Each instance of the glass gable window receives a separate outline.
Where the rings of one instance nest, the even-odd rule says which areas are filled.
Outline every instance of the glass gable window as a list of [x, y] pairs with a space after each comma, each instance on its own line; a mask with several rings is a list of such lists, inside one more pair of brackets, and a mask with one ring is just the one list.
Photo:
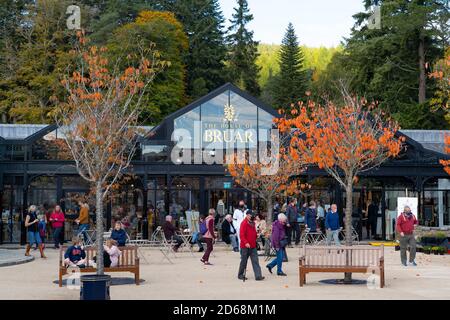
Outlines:
[[[177, 140], [177, 146], [184, 148], [201, 148], [204, 150], [221, 150], [226, 148], [247, 149], [257, 148], [258, 138], [262, 141], [266, 141], [271, 138], [268, 130], [273, 129], [273, 120], [274, 116], [257, 106], [232, 90], [228, 90], [204, 103], [200, 106], [174, 120], [174, 129], [183, 129], [188, 131], [192, 140], [187, 140], [183, 135], [179, 135]], [[201, 121], [201, 127], [195, 128], [195, 121]]]
[[142, 152], [143, 160], [147, 162], [163, 162], [167, 161], [169, 153], [168, 151], [169, 149], [167, 145], [142, 145]]
[[[196, 121], [200, 121], [200, 106], [191, 111], [186, 113], [174, 120], [174, 130], [183, 130], [179, 132], [181, 138], [179, 146], [183, 147], [188, 148], [194, 146], [193, 141], [195, 135], [194, 131], [195, 129], [195, 125]], [[186, 132], [182, 131], [186, 130]]]

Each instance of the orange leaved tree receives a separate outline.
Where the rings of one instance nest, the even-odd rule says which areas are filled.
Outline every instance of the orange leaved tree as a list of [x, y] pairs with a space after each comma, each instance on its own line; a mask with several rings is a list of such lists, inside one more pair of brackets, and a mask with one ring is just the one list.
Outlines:
[[72, 53], [76, 65], [72, 75], [61, 82], [68, 92], [67, 99], [54, 114], [80, 176], [91, 184], [95, 190], [96, 208], [97, 274], [102, 275], [104, 271], [103, 258], [103, 202], [112, 188], [128, 168], [137, 147], [136, 134], [136, 128], [141, 107], [140, 102], [143, 94], [154, 78], [155, 74], [164, 66], [164, 62], [158, 60], [158, 52], [152, 47], [142, 48], [141, 52], [130, 53], [130, 61], [134, 61], [134, 65], [129, 65], [123, 70], [118, 70], [118, 63], [108, 61], [106, 48], [89, 47], [83, 31], [77, 33], [79, 46]]
[[338, 106], [331, 102], [323, 106], [310, 101], [305, 104], [300, 103], [296, 109], [292, 110], [292, 117], [285, 117], [278, 120], [278, 126], [281, 131], [288, 132], [294, 131], [290, 144], [290, 151], [291, 155], [299, 154], [307, 162], [327, 171], [345, 190], [346, 194], [345, 226], [346, 236], [346, 245], [352, 245], [351, 219], [352, 211], [352, 199], [353, 185], [357, 176], [361, 173], [375, 168], [391, 157], [397, 156], [402, 148], [402, 139], [397, 139], [396, 134], [398, 127], [393, 121], [384, 120], [382, 112], [376, 112], [373, 105], [367, 105], [365, 100], [352, 97], [343, 89], [344, 106]]
[[[250, 161], [249, 156], [249, 152], [246, 153], [247, 156], [243, 160], [236, 152], [227, 165], [227, 169], [230, 174], [239, 185], [262, 198], [266, 202], [267, 208], [267, 215], [266, 219], [269, 225], [273, 218], [273, 202], [276, 195], [283, 194], [294, 194], [297, 190], [297, 180], [294, 178], [302, 173], [305, 169], [304, 162], [303, 163], [296, 153], [297, 161], [290, 161], [290, 158], [286, 156], [286, 144], [289, 140], [289, 134], [284, 134], [281, 138], [271, 139], [270, 148], [265, 150], [261, 150], [259, 154], [264, 154], [263, 158], [258, 161]], [[270, 150], [270, 155], [265, 152]]]

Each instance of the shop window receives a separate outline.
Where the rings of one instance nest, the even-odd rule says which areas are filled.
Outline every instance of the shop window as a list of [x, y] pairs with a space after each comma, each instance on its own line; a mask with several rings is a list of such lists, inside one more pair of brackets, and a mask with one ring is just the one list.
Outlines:
[[68, 147], [65, 141], [58, 130], [54, 130], [33, 143], [31, 149], [31, 160], [71, 160], [72, 156]]
[[164, 162], [168, 161], [169, 155], [169, 147], [166, 145], [142, 145], [142, 156], [144, 161], [149, 162]]
[[4, 157], [6, 160], [19, 161], [23, 161], [25, 160], [26, 150], [26, 145], [6, 145], [5, 150]]

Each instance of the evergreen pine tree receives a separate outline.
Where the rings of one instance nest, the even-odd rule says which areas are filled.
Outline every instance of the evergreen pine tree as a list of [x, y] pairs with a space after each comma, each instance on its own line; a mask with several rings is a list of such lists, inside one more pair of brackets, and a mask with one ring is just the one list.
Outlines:
[[218, 0], [165, 0], [163, 6], [166, 10], [174, 12], [180, 22], [184, 25], [185, 31], [189, 38], [189, 51], [185, 58], [185, 63], [187, 67], [187, 90], [188, 96], [192, 99], [198, 98], [224, 84], [225, 83], [224, 70], [224, 63], [226, 55], [226, 48], [223, 29], [224, 18], [222, 14]]
[[253, 40], [253, 32], [248, 30], [247, 26], [253, 19], [253, 15], [250, 13], [247, 0], [238, 0], [238, 7], [234, 9], [235, 11], [230, 21], [229, 34], [227, 38], [229, 47], [229, 73], [228, 71], [230, 81], [247, 91], [254, 96], [259, 96], [261, 92], [258, 81], [259, 73], [261, 68], [257, 66], [256, 61], [258, 57], [258, 42]]
[[304, 55], [297, 38], [293, 24], [289, 23], [286, 33], [281, 46], [279, 59], [280, 71], [276, 78], [274, 88], [272, 95], [274, 99], [275, 107], [283, 107], [287, 108], [291, 103], [296, 103], [303, 98], [308, 87], [309, 79], [309, 74], [304, 68]]

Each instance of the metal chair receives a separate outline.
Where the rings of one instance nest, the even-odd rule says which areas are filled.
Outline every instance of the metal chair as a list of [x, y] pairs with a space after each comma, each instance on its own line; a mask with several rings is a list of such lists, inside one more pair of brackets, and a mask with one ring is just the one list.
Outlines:
[[302, 246], [307, 244], [312, 245], [321, 245], [325, 244], [326, 240], [326, 238], [323, 233], [319, 230], [315, 232], [310, 232], [310, 228], [306, 228], [302, 234], [301, 237], [300, 242]]

